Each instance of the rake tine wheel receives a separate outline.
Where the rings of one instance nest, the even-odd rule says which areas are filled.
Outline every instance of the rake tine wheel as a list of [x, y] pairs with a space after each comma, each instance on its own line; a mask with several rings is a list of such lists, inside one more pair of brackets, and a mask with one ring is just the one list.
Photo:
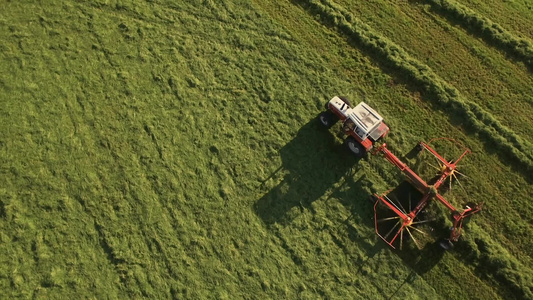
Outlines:
[[398, 204], [404, 214], [408, 214], [408, 213], [402, 205], [398, 198], [395, 195], [391, 194]]
[[[449, 182], [449, 189], [451, 192], [452, 188], [452, 178], [453, 176], [450, 176], [449, 179], [450, 179]], [[451, 174], [453, 175], [453, 173]]]
[[400, 217], [398, 216], [394, 216], [396, 217], [392, 217], [380, 219], [376, 220], [379, 222], [381, 222], [394, 219], [400, 219]]
[[429, 220], [424, 220], [411, 223], [411, 225], [423, 224], [426, 223], [435, 221], [435, 219], [427, 219]]
[[440, 172], [442, 169], [442, 167], [440, 168], [428, 162], [427, 163], [428, 165], [434, 168]]
[[452, 174], [456, 181], [466, 194], [467, 193], [468, 193], [464, 187], [463, 186], [458, 179], [458, 177], [454, 174]]
[[[436, 165], [428, 155], [416, 160], [415, 167], [420, 168], [424, 166], [424, 170], [417, 172], [403, 162], [387, 148], [385, 143], [379, 147], [376, 152], [382, 152], [385, 158], [394, 166], [400, 169], [407, 178], [408, 182], [421, 193], [422, 197], [414, 203], [410, 193], [407, 201], [399, 200], [402, 195], [391, 193], [391, 197], [387, 197], [386, 193], [379, 197], [383, 205], [380, 209], [387, 208], [392, 212], [384, 212], [384, 219], [376, 218], [381, 212], [377, 207], [378, 201], [374, 207], [376, 223], [375, 227], [377, 235], [393, 248], [398, 244], [397, 239], [399, 235], [399, 249], [403, 249], [403, 231], [407, 229], [407, 233], [412, 239], [418, 250], [427, 243], [427, 238], [417, 235], [430, 236], [420, 225], [434, 221], [432, 217], [417, 219], [433, 199], [454, 213], [461, 212], [440, 194], [439, 187], [443, 187], [445, 191], [450, 191], [450, 197], [454, 198], [453, 181], [455, 180], [462, 190], [467, 193], [465, 186], [461, 182], [458, 176], [469, 177], [457, 170], [458, 164], [470, 150], [452, 139], [431, 139], [428, 143], [420, 142], [420, 147], [428, 151], [437, 161]], [[429, 143], [438, 140], [447, 140], [461, 146], [463, 153], [455, 160], [444, 159]], [[462, 221], [466, 217], [479, 211], [481, 207], [476, 205], [475, 208], [453, 216], [454, 225], [449, 240], [456, 241], [461, 234]], [[423, 178], [430, 174], [437, 170], [438, 177], [431, 177], [428, 182]], [[388, 220], [394, 220], [384, 226], [377, 224]], [[425, 155], [420, 151], [419, 156]], [[407, 210], [403, 205], [408, 204]], [[383, 236], [381, 232], [388, 232]]]
[[403, 242], [403, 229], [400, 233], [400, 250], [402, 250]]
[[410, 227], [414, 230], [419, 232], [422, 233], [422, 234], [427, 236], [429, 234], [413, 226], [408, 226]]
[[385, 236], [384, 238], [387, 239], [388, 237], [394, 230], [397, 226], [397, 225], [401, 223], [401, 221], [398, 221]]
[[443, 166], [442, 161], [433, 153], [431, 151], [427, 151], [437, 160], [438, 164], [440, 167], [441, 169]]
[[454, 172], [466, 178], [470, 178], [471, 177], [467, 176], [464, 174], [460, 172], [455, 169]]
[[402, 213], [407, 214], [399, 202], [397, 203], [400, 204], [400, 207], [399, 207], [386, 195], [383, 196], [392, 204], [396, 207], [396, 209], [400, 210]]
[[411, 232], [410, 231], [408, 227], [405, 227], [405, 228], [415, 244], [419, 250], [421, 249], [420, 245], [418, 243]]

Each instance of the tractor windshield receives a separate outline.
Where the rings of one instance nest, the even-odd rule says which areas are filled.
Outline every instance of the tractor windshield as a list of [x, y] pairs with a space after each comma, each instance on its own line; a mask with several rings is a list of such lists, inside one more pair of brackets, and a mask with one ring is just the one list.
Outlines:
[[386, 134], [389, 129], [387, 125], [385, 123], [381, 122], [381, 124], [373, 130], [370, 133], [370, 138], [375, 141], [376, 141], [385, 134]]

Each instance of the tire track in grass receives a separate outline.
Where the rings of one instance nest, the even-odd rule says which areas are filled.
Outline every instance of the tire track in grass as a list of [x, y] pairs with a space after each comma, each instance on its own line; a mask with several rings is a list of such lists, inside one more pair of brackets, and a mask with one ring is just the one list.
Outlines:
[[[347, 286], [357, 286], [364, 287], [365, 291], [359, 291], [365, 294], [379, 295], [384, 298], [387, 293], [387, 286], [376, 284], [373, 280], [381, 274], [371, 274], [372, 265], [367, 263], [368, 259], [363, 259], [358, 252], [350, 253], [346, 248], [344, 244], [349, 242], [342, 241], [338, 238], [328, 229], [324, 231], [317, 227], [316, 223], [312, 223], [310, 228], [304, 230], [300, 229], [296, 229], [297, 225], [293, 224], [286, 226], [273, 226], [269, 229], [274, 233], [275, 238], [278, 242], [281, 249], [289, 254], [291, 260], [302, 274], [306, 281], [311, 282], [321, 281], [325, 279], [320, 275], [326, 270], [318, 270], [312, 274], [308, 271], [315, 269], [318, 263], [322, 268], [326, 262], [319, 259], [318, 256], [313, 256], [309, 255], [309, 251], [316, 250], [311, 248], [302, 241], [311, 239], [307, 235], [315, 236], [317, 235], [322, 236], [321, 240], [325, 243], [330, 243], [337, 246], [337, 251], [344, 254], [347, 259], [344, 266], [350, 270], [343, 274], [336, 274], [335, 280], [340, 283]], [[327, 285], [311, 287], [300, 286], [300, 296], [304, 295], [307, 288], [312, 289], [314, 293], [324, 297], [339, 297], [340, 294], [332, 295]], [[290, 233], [294, 231], [298, 231], [298, 236]], [[343, 247], [339, 247], [339, 242]], [[336, 291], [341, 293], [344, 291]], [[366, 269], [363, 272], [362, 268]], [[334, 264], [335, 267], [339, 266]]]
[[[169, 136], [165, 136], [165, 132], [161, 126], [153, 120], [149, 120], [151, 117], [146, 117], [141, 124], [136, 123], [134, 130], [130, 130], [133, 132], [139, 132], [139, 141], [138, 146], [132, 150], [127, 148], [122, 150], [129, 150], [126, 152], [145, 154], [155, 161], [159, 165], [163, 165], [162, 168], [170, 169], [168, 163], [162, 160], [162, 155], [170, 155], [165, 151], [165, 142]], [[165, 187], [165, 181], [169, 180], [169, 178], [173, 178], [172, 172], [162, 172], [157, 170], [156, 167], [162, 167], [160, 166], [154, 166], [157, 164], [142, 159], [137, 162], [134, 154], [132, 161], [135, 161], [137, 171], [142, 170], [138, 173], [144, 173], [144, 177], [140, 174], [139, 178], [146, 184], [141, 185], [147, 187], [151, 185], [154, 192], [153, 193], [147, 189], [151, 197], [159, 200], [164, 208], [170, 209], [172, 205], [167, 199], [171, 197], [172, 192], [165, 192], [165, 190], [160, 188], [161, 184]], [[192, 262], [189, 264], [190, 268], [195, 268], [200, 265], [205, 266], [206, 262], [203, 258], [204, 254], [206, 256], [213, 257], [211, 247], [205, 247], [206, 244], [202, 238], [195, 239], [197, 238], [178, 237], [178, 244], [182, 243], [186, 249], [186, 251], [181, 251], [190, 254], [193, 259], [187, 259]], [[137, 226], [136, 230], [134, 232], [134, 236], [142, 238], [143, 236], [145, 239], [145, 243], [157, 259], [165, 255], [160, 253], [158, 243], [152, 243], [151, 239], [158, 235], [154, 231], [153, 235], [148, 229], [150, 226], [149, 222], [143, 221], [141, 219], [141, 224]], [[145, 200], [147, 194], [136, 196], [138, 197], [133, 197], [135, 203], [139, 203], [139, 209], [133, 209], [139, 213], [137, 214], [142, 214], [142, 210], [148, 208], [149, 204]], [[189, 293], [205, 290], [205, 285], [202, 289], [201, 285], [203, 280], [191, 280], [186, 284], [188, 285], [187, 290], [192, 291]], [[206, 271], [202, 279], [214, 278], [217, 277], [210, 273], [211, 269], [206, 268]], [[127, 157], [120, 157], [116, 164], [123, 164], [128, 167]], [[187, 278], [193, 277], [194, 272], [187, 269], [187, 274], [182, 276], [187, 280]], [[153, 278], [148, 271], [145, 276], [149, 279], [148, 283], [151, 283]], [[155, 290], [156, 288], [161, 289], [162, 285], [154, 284], [151, 289]], [[139, 256], [134, 253], [129, 257], [143, 259], [143, 256]], [[154, 209], [161, 210], [159, 203], [154, 201], [155, 205]], [[152, 142], [159, 154], [160, 161], [158, 161]], [[190, 226], [185, 223], [188, 227], [187, 233], [182, 235], [190, 236]], [[130, 286], [134, 286], [136, 277], [129, 280], [131, 282]], [[109, 232], [110, 237], [114, 235], [116, 231], [111, 229]], [[112, 50], [110, 59], [117, 60]], [[136, 266], [125, 266], [127, 271]], [[174, 214], [170, 214], [171, 218], [179, 218]], [[177, 220], [173, 220], [172, 224], [180, 224]], [[158, 259], [157, 261], [159, 265], [165, 265], [159, 262], [164, 259]], [[174, 250], [166, 252], [171, 255], [174, 254]], [[138, 145], [133, 141], [131, 141], [130, 145]], [[197, 178], [193, 178], [190, 182], [196, 182]], [[128, 176], [127, 170], [124, 175], [126, 177], [130, 177], [131, 175]], [[176, 266], [175, 259], [174, 260], [173, 268]], [[157, 231], [163, 235], [164, 231]], [[105, 63], [104, 56], [101, 60]], [[171, 241], [176, 243], [176, 238]], [[141, 284], [136, 284], [142, 289]], [[116, 70], [110, 69], [112, 73]], [[143, 244], [139, 246], [146, 248]], [[118, 151], [119, 154], [124, 152], [122, 151]], [[153, 175], [157, 172], [157, 177]], [[114, 141], [112, 137], [110, 141]], [[201, 255], [193, 255], [199, 253]], [[180, 218], [185, 220], [185, 217]], [[206, 234], [204, 231], [202, 235]], [[106, 43], [110, 46], [109, 42]], [[171, 244], [170, 242], [165, 244]], [[179, 279], [182, 281], [185, 279]]]
[[[37, 244], [33, 252], [40, 253], [39, 248], [56, 248], [49, 260], [43, 260], [33, 270], [31, 276], [26, 276], [24, 286], [31, 289], [34, 281], [41, 281], [37, 289], [33, 291], [35, 297], [53, 297], [57, 287], [74, 286], [80, 295], [87, 293], [86, 285], [91, 285], [91, 294], [95, 296], [95, 290], [103, 291], [102, 295], [117, 295], [119, 289], [115, 288], [111, 289], [115, 276], [103, 276], [109, 274], [104, 251], [100, 251], [96, 233], [97, 227], [88, 225], [97, 220], [91, 208], [76, 210], [71, 205], [75, 205], [70, 189], [74, 182], [78, 182], [77, 172], [85, 165], [77, 141], [83, 140], [80, 128], [84, 123], [81, 118], [75, 118], [76, 114], [69, 101], [73, 98], [64, 86], [53, 81], [66, 82], [70, 77], [60, 78], [59, 66], [64, 66], [64, 59], [72, 50], [64, 44], [58, 44], [62, 52], [57, 51], [57, 43], [64, 31], [58, 30], [49, 35], [44, 30], [35, 26], [25, 29], [39, 37], [31, 39], [43, 45], [27, 60], [33, 66], [32, 71], [24, 70], [27, 78], [32, 78], [39, 86], [38, 92], [22, 92], [15, 97], [7, 97], [13, 102], [25, 103], [19, 109], [21, 117], [15, 124], [24, 123], [24, 115], [32, 115], [32, 124], [28, 128], [17, 126], [21, 136], [30, 135], [34, 140], [28, 142], [17, 150], [13, 148], [24, 161], [31, 156], [30, 165], [33, 170], [40, 170], [33, 185], [23, 189], [30, 191], [39, 191], [38, 203], [33, 201], [25, 206], [29, 209], [34, 208], [34, 215], [39, 221], [38, 227], [40, 238], [34, 239], [33, 244]], [[62, 243], [51, 243], [47, 236], [63, 235]], [[79, 248], [81, 243], [90, 243], [89, 247]], [[77, 221], [81, 222], [69, 222], [65, 227], [62, 220]], [[82, 226], [85, 230], [78, 230], [82, 222], [89, 226]], [[62, 201], [56, 201], [58, 194], [62, 194]], [[93, 276], [95, 271], [94, 265], [98, 270], [98, 277]], [[81, 282], [80, 277], [87, 277], [87, 282]], [[46, 65], [39, 63], [44, 59], [48, 61]], [[46, 182], [52, 189], [40, 184]], [[29, 168], [24, 173], [33, 174]], [[69, 207], [70, 211], [58, 212]], [[73, 236], [74, 242], [66, 239]], [[86, 190], [87, 194], [92, 194], [92, 190]], [[54, 269], [59, 270], [57, 274], [52, 273]], [[77, 83], [69, 82], [74, 87]], [[101, 279], [107, 281], [102, 285]], [[21, 149], [28, 152], [24, 155]], [[27, 235], [32, 233], [26, 229]], [[71, 256], [75, 256], [73, 264]], [[62, 24], [55, 24], [59, 28]], [[46, 188], [49, 193], [43, 192]], [[19, 186], [12, 189], [22, 188]]]
[[[155, 288], [151, 283], [147, 291], [147, 285], [138, 278], [135, 273], [135, 268], [140, 265], [140, 261], [135, 253], [137, 249], [130, 251], [124, 251], [125, 240], [118, 238], [114, 226], [106, 226], [107, 222], [98, 221], [107, 218], [106, 213], [95, 207], [87, 207], [94, 219], [95, 225], [95, 229], [99, 237], [100, 245], [106, 256], [109, 262], [114, 268], [120, 279], [124, 287], [124, 291], [130, 295], [139, 295], [139, 291], [143, 297], [153, 296], [153, 289]], [[113, 193], [114, 187], [108, 184], [110, 181], [108, 177], [120, 176], [118, 177], [128, 178], [126, 172], [127, 164], [124, 164], [124, 157], [119, 151], [112, 138], [106, 134], [105, 129], [94, 125], [98, 124], [98, 119], [103, 116], [97, 113], [96, 105], [93, 105], [92, 110], [95, 117], [92, 123], [91, 134], [92, 138], [89, 137], [95, 144], [100, 146], [108, 159], [114, 161], [116, 166], [120, 166], [118, 172], [106, 172], [109, 174], [103, 175], [101, 170], [97, 171], [97, 177], [101, 187], [108, 193]], [[96, 41], [96, 49], [94, 44], [93, 49], [101, 52], [103, 55], [102, 65], [107, 65], [108, 69], [112, 70], [118, 74], [120, 71], [117, 65], [112, 58], [112, 54], [107, 47], [99, 31], [100, 29], [95, 27], [93, 14], [84, 7], [78, 6], [77, 8], [88, 21], [87, 26], [88, 30]], [[112, 90], [113, 88], [106, 79], [107, 74], [103, 70], [99, 74], [106, 90]], [[123, 197], [127, 197], [132, 196], [134, 199], [136, 194], [130, 195], [127, 191], [123, 192]], [[121, 87], [127, 91], [128, 87], [121, 79]], [[134, 235], [138, 235], [139, 226], [136, 228], [132, 228]], [[90, 93], [83, 88], [83, 95], [90, 95]], [[78, 101], [83, 110], [83, 101]], [[118, 210], [114, 206], [113, 211]], [[125, 186], [129, 186], [128, 182]], [[150, 246], [145, 244], [147, 248]]]
[[467, 31], [485, 40], [491, 45], [509, 54], [524, 63], [530, 71], [533, 71], [533, 46], [531, 42], [525, 39], [517, 37], [505, 29], [500, 25], [496, 23], [484, 16], [479, 14], [467, 7], [453, 0], [424, 0], [432, 6], [434, 12], [438, 13], [446, 18], [450, 21], [458, 23]]
[[484, 110], [478, 105], [468, 100], [453, 86], [441, 78], [426, 65], [414, 59], [404, 50], [389, 40], [385, 38], [343, 8], [331, 1], [307, 0], [299, 0], [298, 3], [311, 12], [318, 15], [323, 21], [336, 28], [343, 34], [362, 48], [373, 53], [375, 57], [383, 61], [386, 65], [390, 66], [404, 74], [408, 80], [417, 84], [434, 99], [442, 110], [456, 117], [461, 117], [467, 127], [484, 138], [488, 146], [494, 147], [501, 151], [500, 155], [508, 156], [515, 162], [518, 169], [522, 170], [524, 176], [530, 180], [533, 169], [533, 148], [529, 142], [524, 140], [508, 128], [504, 126], [489, 113]]
[[[157, 291], [162, 292], [175, 282], [166, 280], [170, 277], [177, 277], [178, 272], [172, 265], [167, 251], [161, 251], [161, 245], [158, 232], [166, 236], [165, 228], [169, 227], [168, 222], [160, 223], [155, 227], [150, 226], [150, 220], [141, 221], [139, 225], [132, 228], [132, 235], [145, 242], [137, 243], [133, 251], [124, 251], [124, 243], [117, 233], [116, 226], [106, 226], [107, 222], [102, 222], [106, 217], [103, 212], [97, 211], [95, 207], [89, 208], [95, 221], [95, 229], [99, 236], [100, 243], [109, 261], [115, 268], [127, 293], [131, 296], [142, 293], [143, 297], [153, 297]], [[155, 173], [140, 158], [138, 161], [132, 160], [126, 154], [138, 153], [139, 149], [128, 148], [114, 142], [121, 139], [114, 139], [102, 128], [93, 127], [91, 131], [94, 144], [102, 146], [108, 160], [113, 160], [118, 167], [118, 172], [107, 172], [112, 175], [97, 176], [101, 186], [105, 186], [105, 190], [108, 194], [116, 192], [117, 186], [108, 187], [105, 183], [110, 182], [108, 176], [126, 178], [126, 181], [123, 186], [122, 197], [133, 199], [142, 204], [135, 214], [142, 216], [145, 211], [161, 210], [161, 205], [157, 201], [155, 206], [145, 200], [154, 196], [161, 199], [166, 197], [158, 188], [154, 178], [145, 174]], [[145, 152], [149, 150], [151, 143], [155, 146], [160, 159], [168, 170], [168, 166], [164, 160], [164, 153], [151, 126], [144, 122], [144, 128], [140, 123], [134, 132], [142, 132], [143, 127], [146, 133], [140, 151]], [[112, 73], [120, 74], [120, 70], [113, 61], [112, 53], [107, 50], [101, 35], [95, 29], [91, 20], [88, 26], [98, 42], [98, 48], [104, 52], [101, 63], [108, 66]], [[138, 194], [130, 188], [132, 179], [128, 169], [134, 174], [138, 173], [139, 168], [145, 172], [144, 180], [152, 189], [153, 193], [149, 192], [148, 198]], [[166, 269], [166, 274], [159, 272], [160, 276], [143, 275], [138, 270], [148, 267], [152, 269]], [[157, 264], [147, 265], [144, 260], [143, 253], [158, 253]], [[105, 91], [114, 89], [105, 81], [105, 73], [100, 73]], [[129, 85], [122, 77], [118, 85], [127, 92]], [[77, 7], [86, 15], [90, 17], [91, 13], [82, 7]], [[87, 105], [78, 99], [77, 102], [84, 111]], [[162, 275], [167, 283], [161, 285], [158, 279]], [[83, 88], [82, 94], [88, 94]], [[108, 117], [107, 110], [103, 115]], [[115, 126], [114, 130], [122, 128]], [[131, 210], [130, 206], [125, 210]]]

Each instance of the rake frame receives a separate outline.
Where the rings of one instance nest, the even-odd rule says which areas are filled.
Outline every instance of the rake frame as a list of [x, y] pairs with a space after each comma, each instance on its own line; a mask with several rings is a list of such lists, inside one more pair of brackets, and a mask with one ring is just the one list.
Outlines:
[[[448, 178], [455, 175], [457, 165], [471, 150], [461, 145], [464, 151], [460, 157], [454, 161], [447, 161], [429, 145], [432, 141], [444, 139], [460, 144], [453, 140], [445, 138], [434, 139], [427, 143], [419, 142], [420, 151], [427, 150], [440, 162], [441, 168], [441, 172], [438, 178], [434, 184], [430, 185], [389, 150], [386, 143], [377, 148], [374, 152], [374, 154], [381, 152], [390, 163], [398, 168], [406, 176], [408, 180], [423, 196], [413, 209], [409, 206], [410, 211], [403, 211], [392, 201], [387, 196], [390, 190], [381, 195], [373, 194], [376, 199], [374, 207], [375, 230], [377, 235], [391, 247], [396, 248], [393, 244], [399, 236], [403, 241], [403, 231], [413, 224], [414, 219], [429, 203], [432, 199], [436, 199], [452, 212], [452, 219], [453, 225], [451, 229], [451, 233], [448, 242], [456, 242], [460, 237], [464, 219], [481, 210], [483, 204], [468, 206], [463, 210], [459, 210], [446, 200], [438, 191]], [[397, 223], [385, 236], [379, 231], [378, 208], [379, 202], [387, 208], [391, 210], [397, 216], [401, 226], [398, 229], [395, 234], [391, 234], [398, 225]]]

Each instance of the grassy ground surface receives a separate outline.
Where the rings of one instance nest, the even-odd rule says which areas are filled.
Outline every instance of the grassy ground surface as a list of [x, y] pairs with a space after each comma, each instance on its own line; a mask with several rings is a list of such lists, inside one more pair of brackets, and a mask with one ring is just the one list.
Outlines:
[[[128, 2], [100, 0], [43, 4], [39, 2], [5, 2], [0, 17], [0, 171], [4, 183], [0, 188], [0, 288], [8, 298], [148, 297], [153, 298], [334, 298], [487, 299], [532, 297], [532, 234], [531, 178], [504, 155], [433, 103], [431, 97], [328, 24], [301, 1], [178, 1]], [[455, 138], [473, 149], [462, 170], [471, 178], [462, 182], [469, 194], [455, 188], [446, 196], [458, 207], [468, 201], [485, 202], [485, 211], [472, 219], [455, 251], [443, 253], [429, 243], [424, 249], [399, 252], [388, 248], [374, 236], [372, 204], [366, 201], [373, 192], [383, 192], [400, 184], [403, 177], [380, 156], [355, 161], [345, 150], [335, 128], [328, 132], [319, 127], [315, 118], [329, 98], [342, 93], [356, 101], [362, 97], [385, 117], [392, 130], [386, 141], [399, 156], [408, 153], [418, 141], [444, 136]], [[340, 5], [409, 52], [523, 138], [531, 142], [532, 78], [526, 68], [416, 3], [381, 1], [336, 1]]]
[[418, 60], [425, 63], [444, 79], [453, 85], [471, 101], [476, 102], [488, 111], [501, 122], [528, 140], [533, 140], [533, 130], [523, 125], [531, 120], [530, 115], [533, 111], [533, 78], [525, 66], [506, 57], [506, 53], [502, 53], [478, 39], [473, 38], [459, 26], [455, 26], [430, 9], [422, 2], [388, 1], [376, 0], [362, 2], [347, 0], [336, 1], [358, 17], [398, 45], [405, 49]]
[[460, 0], [458, 2], [483, 15], [523, 38], [533, 40], [533, 3], [527, 0], [508, 1], [486, 0]]

